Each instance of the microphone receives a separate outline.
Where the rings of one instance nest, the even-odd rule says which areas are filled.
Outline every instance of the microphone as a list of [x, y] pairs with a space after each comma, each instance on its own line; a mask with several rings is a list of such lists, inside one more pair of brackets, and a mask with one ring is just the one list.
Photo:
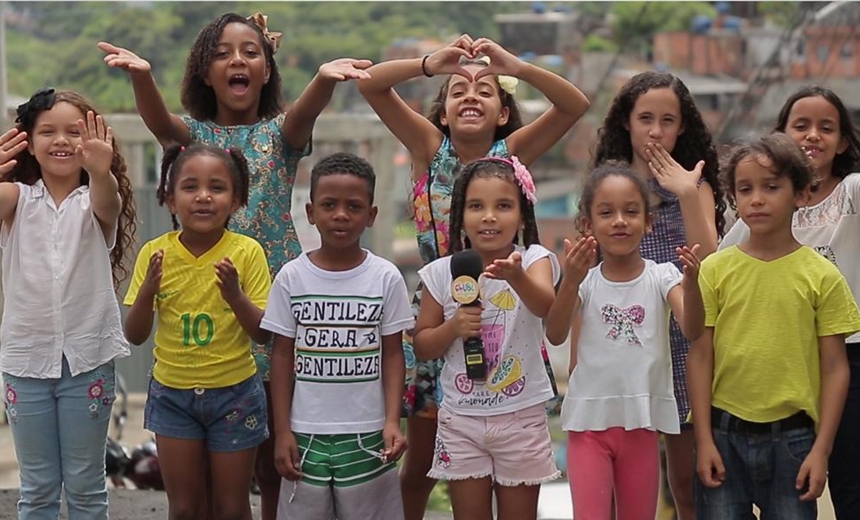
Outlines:
[[[453, 299], [464, 306], [480, 305], [480, 293], [478, 280], [483, 270], [483, 263], [479, 253], [471, 249], [467, 249], [453, 254], [451, 258], [450, 267], [452, 278], [451, 290]], [[471, 380], [484, 380], [486, 376], [486, 368], [484, 360], [484, 351], [481, 336], [466, 338], [463, 342], [467, 377]]]

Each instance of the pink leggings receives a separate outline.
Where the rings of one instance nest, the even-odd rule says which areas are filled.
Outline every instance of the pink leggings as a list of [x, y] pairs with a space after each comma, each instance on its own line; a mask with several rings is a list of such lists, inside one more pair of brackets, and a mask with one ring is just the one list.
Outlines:
[[659, 482], [659, 452], [657, 432], [644, 429], [628, 430], [621, 428], [611, 428], [605, 431], [568, 432], [567, 466], [574, 510], [574, 518], [578, 520], [610, 520], [613, 489], [616, 497], [617, 520], [653, 520], [656, 514]]

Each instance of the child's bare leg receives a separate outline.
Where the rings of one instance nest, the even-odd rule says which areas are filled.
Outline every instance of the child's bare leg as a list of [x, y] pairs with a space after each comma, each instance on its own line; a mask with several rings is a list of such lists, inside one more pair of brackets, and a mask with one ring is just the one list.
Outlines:
[[676, 435], [665, 435], [667, 464], [667, 474], [669, 485], [674, 501], [678, 520], [695, 520], [695, 506], [693, 490], [693, 481], [695, 474], [694, 436], [692, 429], [687, 429]]
[[426, 476], [433, 463], [436, 431], [436, 419], [415, 416], [407, 419], [406, 435], [408, 446], [400, 472], [400, 484], [404, 508], [405, 520], [423, 520], [429, 497], [437, 481]]
[[216, 520], [252, 520], [249, 491], [256, 453], [256, 449], [250, 448], [245, 450], [230, 452], [210, 452], [209, 457], [212, 479], [212, 498]]
[[498, 520], [536, 520], [540, 485], [532, 485], [504, 486], [496, 485], [495, 488], [498, 504]]
[[271, 406], [270, 387], [267, 380], [264, 384], [268, 417], [268, 427], [270, 435], [268, 439], [258, 446], [257, 451], [254, 470], [254, 475], [260, 491], [262, 520], [276, 520], [279, 493], [281, 482], [281, 478], [274, 465], [274, 432], [273, 415]]
[[448, 482], [453, 512], [454, 520], [492, 520], [492, 502], [493, 484], [490, 476], [478, 479], [452, 480]]
[[197, 520], [205, 514], [201, 507], [205, 507], [206, 454], [205, 441], [201, 439], [196, 440], [179, 439], [156, 434], [156, 440], [159, 458], [159, 464], [168, 499], [168, 520]]

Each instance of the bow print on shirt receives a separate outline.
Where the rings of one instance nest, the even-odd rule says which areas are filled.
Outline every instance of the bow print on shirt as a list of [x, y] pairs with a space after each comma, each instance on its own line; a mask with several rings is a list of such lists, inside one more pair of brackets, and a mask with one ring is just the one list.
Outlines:
[[634, 305], [625, 309], [622, 309], [612, 304], [605, 304], [601, 309], [602, 320], [606, 323], [612, 325], [606, 336], [612, 339], [618, 339], [620, 335], [627, 339], [628, 344], [637, 346], [641, 346], [641, 343], [634, 331], [634, 326], [641, 326], [644, 320], [645, 314], [645, 309], [639, 305]]

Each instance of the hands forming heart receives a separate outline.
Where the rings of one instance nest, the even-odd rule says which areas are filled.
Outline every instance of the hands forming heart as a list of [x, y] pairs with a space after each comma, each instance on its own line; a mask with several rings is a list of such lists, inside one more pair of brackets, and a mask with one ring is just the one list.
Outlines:
[[[487, 38], [481, 38], [474, 40], [467, 34], [463, 34], [448, 45], [430, 55], [425, 62], [425, 70], [430, 74], [456, 74], [464, 77], [470, 81], [476, 81], [481, 78], [490, 75], [508, 75], [518, 78], [523, 62], [495, 42]], [[465, 66], [460, 63], [461, 59], [472, 60], [478, 59], [479, 55], [489, 57], [490, 63], [473, 75]]]

